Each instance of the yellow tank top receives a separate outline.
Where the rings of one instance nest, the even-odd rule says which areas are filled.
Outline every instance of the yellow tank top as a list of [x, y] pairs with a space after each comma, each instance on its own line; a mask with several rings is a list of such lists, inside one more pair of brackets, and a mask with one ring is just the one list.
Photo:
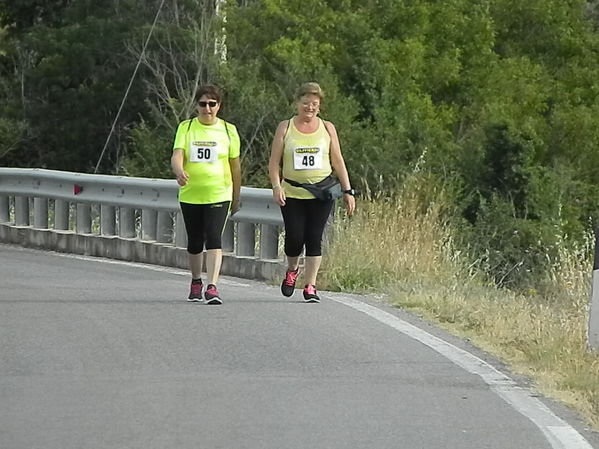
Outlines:
[[[330, 175], [332, 171], [330, 160], [330, 136], [322, 119], [319, 119], [319, 127], [315, 132], [307, 134], [300, 132], [296, 127], [292, 117], [289, 121], [288, 128], [284, 138], [283, 161], [282, 175], [284, 179], [289, 179], [301, 183], [316, 183]], [[287, 197], [301, 199], [312, 199], [316, 197], [301, 187], [295, 187], [283, 181], [282, 185]]]

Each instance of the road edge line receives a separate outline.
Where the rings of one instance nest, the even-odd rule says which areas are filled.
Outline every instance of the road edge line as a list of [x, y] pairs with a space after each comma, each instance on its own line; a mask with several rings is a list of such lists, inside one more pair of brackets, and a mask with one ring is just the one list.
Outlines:
[[397, 330], [407, 336], [427, 346], [465, 370], [482, 378], [485, 383], [500, 397], [518, 412], [530, 420], [538, 427], [554, 449], [593, 449], [589, 442], [575, 429], [552, 412], [543, 402], [532, 396], [529, 391], [517, 385], [515, 381], [475, 355], [458, 347], [415, 326], [390, 313], [368, 304], [348, 297], [335, 295], [329, 298], [334, 301], [359, 311]]

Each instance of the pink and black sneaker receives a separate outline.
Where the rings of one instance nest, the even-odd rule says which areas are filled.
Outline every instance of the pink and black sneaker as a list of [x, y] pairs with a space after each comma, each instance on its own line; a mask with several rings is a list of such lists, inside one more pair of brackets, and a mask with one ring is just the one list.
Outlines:
[[188, 297], [188, 301], [193, 302], [199, 302], [203, 301], [202, 295], [203, 285], [201, 280], [192, 280], [190, 288], [190, 292]]
[[314, 285], [310, 284], [307, 284], [304, 289], [303, 292], [304, 301], [306, 302], [313, 303], [319, 303], [320, 299], [318, 295], [317, 296], [317, 291]]
[[222, 300], [220, 299], [218, 290], [214, 284], [209, 284], [204, 294], [204, 296], [206, 300], [206, 304], [213, 305], [218, 305], [222, 304]]
[[285, 278], [281, 285], [281, 291], [284, 296], [289, 297], [293, 295], [297, 278], [299, 274], [299, 267], [295, 270], [287, 270]]

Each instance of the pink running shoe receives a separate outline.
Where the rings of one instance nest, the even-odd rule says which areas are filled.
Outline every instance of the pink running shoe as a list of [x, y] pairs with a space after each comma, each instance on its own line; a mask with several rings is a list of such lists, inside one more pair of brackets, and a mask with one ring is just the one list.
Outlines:
[[314, 285], [310, 284], [307, 284], [304, 289], [303, 291], [303, 295], [304, 299], [305, 302], [316, 303], [320, 302], [320, 299], [318, 295], [317, 296], [317, 291]]
[[287, 270], [285, 278], [281, 285], [281, 291], [284, 296], [289, 297], [293, 295], [297, 278], [299, 274], [299, 267], [295, 270]]
[[218, 305], [222, 304], [222, 300], [220, 299], [218, 290], [214, 284], [209, 284], [204, 294], [204, 296], [206, 300], [206, 304], [213, 305]]
[[196, 280], [192, 280], [190, 288], [190, 292], [188, 297], [188, 301], [193, 302], [199, 302], [203, 301], [202, 296], [203, 285], [201, 280], [197, 281]]

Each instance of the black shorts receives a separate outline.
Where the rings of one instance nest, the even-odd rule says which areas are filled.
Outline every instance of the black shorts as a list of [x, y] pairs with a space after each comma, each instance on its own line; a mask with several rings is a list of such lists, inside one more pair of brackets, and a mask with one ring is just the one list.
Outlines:
[[180, 205], [184, 220], [188, 239], [187, 251], [191, 254], [198, 254], [202, 252], [205, 246], [206, 250], [217, 249], [222, 249], [222, 235], [230, 205], [230, 200], [225, 202], [206, 204], [193, 204], [180, 202]]
[[281, 206], [281, 210], [285, 226], [285, 242], [284, 246], [285, 254], [290, 257], [296, 257], [300, 255], [305, 245], [305, 256], [318, 256], [322, 255], [322, 239], [324, 230], [329, 216], [330, 216], [334, 201], [324, 201], [317, 199], [303, 199], [287, 198], [285, 206]]

